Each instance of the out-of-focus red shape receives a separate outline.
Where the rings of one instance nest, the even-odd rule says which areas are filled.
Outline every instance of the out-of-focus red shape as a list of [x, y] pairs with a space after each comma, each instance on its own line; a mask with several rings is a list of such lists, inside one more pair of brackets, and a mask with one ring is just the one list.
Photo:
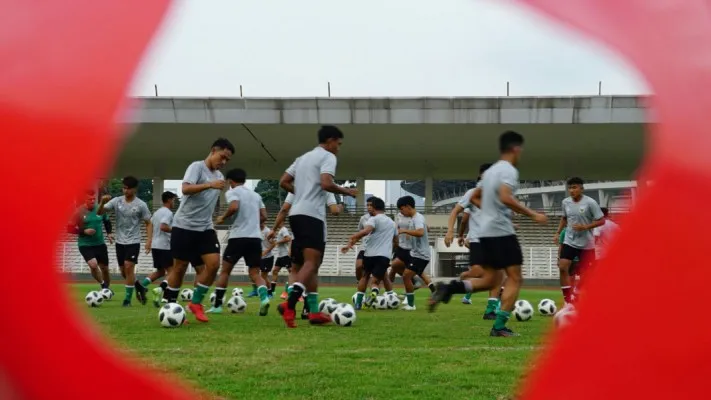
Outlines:
[[588, 399], [693, 399], [710, 397], [706, 382], [711, 373], [711, 325], [699, 316], [699, 307], [707, 297], [711, 273], [707, 252], [710, 242], [711, 210], [706, 204], [711, 195], [711, 136], [708, 132], [708, 114], [711, 109], [711, 21], [709, 1], [629, 0], [519, 0], [619, 50], [645, 77], [655, 92], [649, 103], [653, 108], [652, 117], [662, 122], [652, 126], [646, 163], [640, 181], [653, 180], [654, 185], [641, 191], [632, 214], [622, 220], [622, 231], [608, 253], [609, 258], [598, 265], [586, 284], [586, 292], [578, 308], [579, 317], [576, 323], [558, 333], [550, 348], [536, 363], [523, 390], [525, 400]]
[[4, 395], [28, 399], [61, 399], [192, 398], [172, 379], [169, 385], [154, 379], [147, 369], [120, 359], [94, 330], [77, 316], [76, 306], [70, 302], [55, 265], [56, 242], [67, 221], [75, 197], [112, 164], [121, 143], [121, 135], [115, 122], [128, 84], [149, 41], [167, 10], [168, 0], [133, 0], [111, 1], [72, 0], [53, 1], [1, 0], [0, 15], [0, 145], [3, 194], [0, 198], [0, 209], [4, 210], [1, 240], [3, 285], [0, 301], [0, 374]]

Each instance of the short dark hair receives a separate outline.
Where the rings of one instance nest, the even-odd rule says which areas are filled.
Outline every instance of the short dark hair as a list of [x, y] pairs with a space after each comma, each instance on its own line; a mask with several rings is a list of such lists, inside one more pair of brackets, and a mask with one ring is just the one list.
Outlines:
[[373, 196], [374, 197], [370, 197], [368, 201], [371, 203], [373, 208], [378, 211], [384, 211], [385, 209], [385, 203], [383, 199]]
[[177, 197], [178, 196], [174, 193], [169, 191], [166, 191], [162, 193], [161, 198], [162, 202], [165, 203]]
[[86, 195], [90, 196], [95, 195], [95, 193], [94, 189], [87, 189], [85, 192]]
[[128, 188], [131, 189], [137, 188], [139, 184], [139, 180], [136, 177], [132, 176], [127, 176], [122, 179], [122, 184]]
[[609, 213], [609, 209], [606, 207], [601, 207], [601, 210], [604, 216], [607, 217]]
[[324, 125], [319, 129], [318, 134], [318, 138], [319, 144], [325, 143], [330, 139], [343, 139], [344, 136], [341, 130], [335, 126], [329, 125]]
[[398, 209], [399, 209], [404, 206], [409, 206], [413, 208], [415, 207], [415, 199], [411, 196], [407, 195], [399, 198], [396, 204]]
[[214, 141], [211, 147], [212, 148], [226, 149], [231, 151], [234, 155], [235, 153], [235, 149], [233, 145], [228, 139], [224, 138], [218, 138], [218, 139]]
[[479, 174], [482, 174], [487, 170], [494, 164], [491, 163], [485, 163], [481, 165], [479, 169]]
[[237, 183], [245, 183], [247, 176], [246, 171], [242, 169], [238, 168], [236, 168], [227, 172], [227, 176], [226, 174], [227, 179], [231, 180]]
[[509, 130], [501, 134], [499, 138], [499, 149], [501, 153], [506, 153], [512, 151], [514, 147], [521, 146], [524, 144], [524, 139], [522, 135], [514, 131]]
[[584, 182], [582, 178], [578, 177], [572, 177], [568, 179], [566, 183], [567, 186], [576, 185], [580, 185], [580, 186], [584, 185]]

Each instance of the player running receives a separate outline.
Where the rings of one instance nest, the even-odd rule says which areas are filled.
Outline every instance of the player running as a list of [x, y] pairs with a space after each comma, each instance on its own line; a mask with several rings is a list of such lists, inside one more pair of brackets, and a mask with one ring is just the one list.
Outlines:
[[605, 219], [604, 225], [596, 227], [593, 231], [593, 234], [595, 238], [596, 258], [598, 261], [605, 257], [607, 249], [613, 239], [618, 233], [620, 229], [619, 225], [610, 219], [609, 214], [609, 209], [606, 207], [602, 207], [601, 210]]
[[189, 308], [199, 322], [209, 322], [201, 303], [210, 286], [215, 280], [220, 264], [220, 244], [213, 223], [212, 216], [221, 192], [225, 185], [224, 176], [219, 170], [225, 166], [234, 153], [234, 146], [226, 139], [220, 138], [213, 143], [207, 156], [204, 160], [192, 162], [187, 169], [182, 182], [182, 192], [184, 196], [174, 217], [171, 235], [171, 251], [174, 261], [173, 270], [168, 278], [168, 285], [163, 297], [169, 302], [176, 302], [188, 264], [196, 265], [198, 258], [205, 264], [197, 278], [198, 282]]
[[[261, 250], [262, 248], [260, 266], [261, 276], [264, 281], [268, 283], [269, 275], [272, 271], [274, 264], [274, 257], [273, 250], [276, 246], [276, 241], [273, 239], [272, 230], [265, 225], [265, 219], [260, 222], [260, 228], [262, 240], [261, 243]], [[269, 298], [273, 297], [269, 289], [267, 292]]]
[[[272, 280], [268, 295], [273, 296], [277, 286], [279, 274], [282, 268], [286, 269], [288, 272], [291, 268], [291, 262], [289, 250], [292, 239], [288, 229], [282, 226], [276, 235], [275, 244], [276, 258], [274, 267], [272, 271]], [[287, 298], [288, 281], [285, 284], [284, 290], [281, 295], [282, 300]]]
[[69, 232], [77, 235], [77, 243], [80, 253], [89, 267], [92, 276], [100, 285], [102, 289], [109, 289], [111, 280], [109, 269], [109, 256], [102, 229], [102, 224], [106, 231], [110, 243], [113, 243], [112, 230], [112, 226], [110, 220], [106, 214], [102, 215], [97, 215], [98, 207], [96, 200], [96, 193], [92, 190], [88, 190], [83, 203], [76, 211], [72, 222], [69, 227]]
[[[430, 261], [431, 255], [428, 236], [428, 228], [424, 216], [416, 211], [414, 199], [409, 195], [399, 199], [397, 203], [397, 207], [403, 215], [410, 218], [410, 221], [407, 229], [398, 229], [398, 235], [407, 235], [412, 247], [410, 251], [410, 260], [403, 274], [403, 279], [405, 287], [407, 304], [402, 309], [406, 311], [412, 311], [416, 310], [414, 303], [414, 285], [413, 280], [414, 276], [418, 275], [427, 283], [429, 279], [424, 272]], [[431, 281], [427, 284], [434, 293], [434, 286]]]
[[225, 196], [228, 207], [224, 214], [216, 219], [215, 224], [222, 225], [226, 219], [237, 214], [230, 228], [227, 248], [223, 255], [222, 266], [215, 290], [216, 295], [215, 304], [207, 313], [221, 313], [223, 301], [234, 265], [243, 257], [247, 266], [249, 277], [256, 286], [260, 302], [259, 316], [266, 316], [270, 305], [267, 288], [267, 283], [260, 272], [263, 234], [260, 226], [267, 217], [267, 212], [261, 196], [252, 190], [244, 186], [247, 178], [246, 172], [241, 169], [232, 169], [227, 174], [227, 179], [231, 189], [226, 192]]
[[[356, 279], [359, 283], [363, 275], [363, 259], [368, 240], [368, 235], [362, 238], [360, 247], [356, 258], [355, 271]], [[374, 215], [371, 211], [372, 211], [372, 205], [369, 197], [366, 201], [366, 213], [361, 216], [359, 220], [358, 227], [358, 231], [362, 231], [365, 227], [365, 223]]]
[[278, 306], [287, 327], [295, 329], [295, 306], [302, 294], [306, 292], [310, 312], [308, 317], [311, 324], [322, 324], [330, 322], [330, 317], [323, 313], [314, 312], [318, 307], [318, 270], [322, 261], [326, 243], [325, 207], [326, 192], [336, 193], [356, 197], [357, 190], [339, 186], [334, 183], [337, 161], [336, 156], [343, 141], [343, 134], [336, 126], [322, 126], [318, 133], [319, 146], [301, 156], [289, 167], [280, 180], [280, 186], [294, 195], [294, 201], [289, 213], [289, 222], [294, 235], [292, 246], [293, 269], [297, 269], [297, 277], [287, 301]]
[[430, 299], [430, 312], [434, 311], [439, 302], [448, 303], [454, 293], [476, 292], [495, 289], [501, 281], [504, 271], [507, 277], [502, 295], [501, 310], [497, 312], [496, 319], [489, 336], [517, 336], [506, 325], [518, 297], [523, 278], [521, 271], [523, 256], [512, 220], [512, 211], [529, 217], [537, 223], [547, 223], [547, 217], [529, 209], [517, 201], [514, 194], [518, 186], [518, 172], [515, 167], [519, 160], [524, 142], [523, 136], [513, 131], [507, 131], [499, 137], [500, 160], [489, 168], [483, 177], [481, 186], [474, 191], [471, 201], [481, 209], [479, 222], [480, 230], [479, 238], [483, 256], [482, 269], [483, 274], [479, 277], [470, 277], [464, 280], [453, 280], [448, 284], [438, 284], [436, 293]]
[[146, 226], [147, 238], [145, 248], [150, 250], [153, 232], [151, 221], [151, 214], [146, 203], [136, 196], [139, 180], [132, 176], [123, 177], [123, 195], [112, 199], [110, 195], [103, 196], [97, 211], [97, 215], [103, 215], [108, 211], [114, 211], [116, 218], [116, 254], [119, 267], [126, 283], [124, 300], [122, 306], [127, 307], [131, 306], [131, 299], [135, 288], [137, 298], [144, 306], [147, 302], [146, 289], [137, 279], [135, 273], [135, 266], [138, 261], [141, 240], [140, 221], [144, 222]]

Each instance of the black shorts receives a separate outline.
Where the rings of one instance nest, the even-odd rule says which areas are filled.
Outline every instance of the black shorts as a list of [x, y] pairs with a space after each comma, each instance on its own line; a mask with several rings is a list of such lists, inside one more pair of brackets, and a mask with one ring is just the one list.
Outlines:
[[116, 255], [119, 266], [123, 267], [126, 260], [132, 263], [137, 264], [140, 251], [140, 243], [135, 244], [126, 244], [128, 245], [120, 244], [115, 244], [116, 251]]
[[472, 266], [477, 265], [482, 266], [484, 261], [483, 257], [483, 253], [481, 249], [481, 244], [477, 242], [469, 242], [469, 265]]
[[224, 260], [234, 265], [238, 263], [241, 258], [243, 257], [248, 268], [257, 268], [261, 266], [261, 256], [262, 252], [261, 245], [261, 239], [255, 238], [232, 238], [228, 240], [228, 244], [223, 255], [223, 260]]
[[275, 263], [275, 267], [282, 268], [290, 269], [291, 267], [291, 258], [287, 255], [288, 256], [277, 257]]
[[89, 246], [80, 246], [79, 251], [83, 258], [87, 262], [92, 259], [96, 259], [97, 264], [101, 265], [108, 266], [109, 262], [108, 250], [106, 245], [104, 243], [103, 245]]
[[387, 257], [379, 256], [375, 256], [373, 257], [363, 257], [363, 264], [364, 272], [373, 276], [379, 279], [383, 279], [391, 261]]
[[366, 251], [362, 250], [358, 252], [356, 259], [359, 260], [363, 260], [365, 256], [364, 253]]
[[182, 261], [196, 262], [202, 255], [220, 253], [220, 244], [215, 230], [212, 229], [204, 231], [196, 231], [173, 227], [171, 233], [171, 253], [173, 258]]
[[172, 267], [173, 263], [173, 258], [170, 250], [162, 249], [153, 249], [151, 250], [153, 261], [153, 265], [155, 269], [163, 269], [167, 268]]
[[319, 251], [323, 254], [325, 250], [324, 222], [316, 218], [303, 215], [295, 215], [289, 217], [289, 221], [293, 235], [293, 239], [291, 243], [291, 256], [295, 265], [303, 265], [304, 261], [303, 252], [304, 249], [313, 249]]
[[523, 263], [523, 255], [516, 235], [511, 235], [500, 237], [488, 237], [480, 238], [480, 245], [483, 255], [483, 261], [482, 265], [497, 269], [503, 269], [512, 266], [521, 266]]
[[405, 268], [413, 271], [418, 275], [421, 277], [429, 263], [429, 260], [426, 260], [415, 257], [411, 257], [410, 259], [410, 263]]
[[594, 249], [581, 249], [577, 248], [564, 244], [561, 247], [560, 255], [560, 259], [563, 259], [572, 261], [577, 258], [581, 261], [578, 262], [583, 265], [589, 265], [595, 262], [596, 258], [596, 254]]
[[274, 258], [275, 257], [271, 256], [266, 258], [262, 258], [260, 262], [260, 271], [263, 272], [267, 272], [265, 273], [271, 272], [272, 269], [274, 265]]
[[405, 265], [406, 266], [410, 265], [411, 261], [410, 249], [396, 248], [393, 260], [398, 259], [402, 261]]

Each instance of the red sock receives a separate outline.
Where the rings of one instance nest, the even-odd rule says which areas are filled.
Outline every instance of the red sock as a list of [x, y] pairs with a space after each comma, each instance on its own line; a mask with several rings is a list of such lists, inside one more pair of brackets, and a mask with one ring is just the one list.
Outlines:
[[563, 286], [565, 287], [561, 287], [561, 288], [565, 302], [566, 303], [571, 303], [572, 301], [571, 296], [572, 298], [572, 288], [569, 286]]

